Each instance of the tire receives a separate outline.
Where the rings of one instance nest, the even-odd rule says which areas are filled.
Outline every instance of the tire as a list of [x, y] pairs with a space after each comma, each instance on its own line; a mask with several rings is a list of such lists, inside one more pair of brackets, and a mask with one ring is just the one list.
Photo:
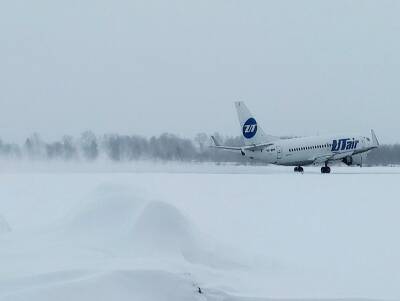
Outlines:
[[302, 173], [304, 171], [302, 167], [301, 166], [298, 166], [294, 167], [294, 172], [301, 172]]
[[330, 167], [328, 166], [324, 166], [322, 167], [321, 168], [321, 173], [326, 174], [326, 173], [330, 173], [331, 171]]

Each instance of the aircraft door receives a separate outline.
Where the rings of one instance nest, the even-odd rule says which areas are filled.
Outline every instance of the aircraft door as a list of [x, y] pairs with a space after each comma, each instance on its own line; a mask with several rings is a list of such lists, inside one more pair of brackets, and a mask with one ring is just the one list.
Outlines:
[[282, 150], [280, 146], [276, 146], [277, 155], [277, 159], [280, 160], [282, 157]]

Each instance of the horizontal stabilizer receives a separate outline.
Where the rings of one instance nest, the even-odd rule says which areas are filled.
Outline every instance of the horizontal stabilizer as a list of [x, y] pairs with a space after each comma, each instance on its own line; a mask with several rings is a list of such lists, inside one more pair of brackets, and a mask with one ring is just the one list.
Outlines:
[[215, 146], [220, 146], [220, 145], [216, 138], [214, 137], [216, 136], [211, 136], [211, 140], [212, 139]]
[[268, 143], [258, 144], [247, 146], [238, 147], [228, 146], [224, 146], [219, 143], [217, 139], [213, 136], [210, 136], [214, 143], [215, 144], [210, 147], [228, 150], [240, 151], [243, 155], [244, 153], [244, 151], [256, 151], [261, 150], [269, 146], [273, 145], [273, 143]]
[[221, 149], [235, 151], [239, 151], [243, 152], [241, 147], [222, 146], [214, 136], [211, 136], [211, 138], [213, 141], [214, 145], [209, 146], [211, 147]]

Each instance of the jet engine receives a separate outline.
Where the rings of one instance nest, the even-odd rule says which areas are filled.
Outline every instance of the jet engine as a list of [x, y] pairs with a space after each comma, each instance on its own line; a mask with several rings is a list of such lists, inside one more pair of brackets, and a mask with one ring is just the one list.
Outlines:
[[348, 156], [342, 159], [342, 162], [349, 166], [361, 166], [363, 165], [364, 157], [362, 154], [356, 154], [358, 155]]

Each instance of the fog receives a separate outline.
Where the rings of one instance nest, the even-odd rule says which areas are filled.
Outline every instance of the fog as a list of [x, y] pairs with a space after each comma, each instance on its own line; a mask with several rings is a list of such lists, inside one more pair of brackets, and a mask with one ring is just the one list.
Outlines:
[[399, 84], [400, 42], [397, 38], [400, 26], [398, 1], [337, 1], [333, 2], [311, 1], [111, 1], [21, 1], [3, 2], [0, 12], [0, 137], [12, 142], [23, 143], [29, 135], [37, 131], [47, 140], [56, 140], [64, 134], [79, 136], [82, 131], [92, 130], [100, 134], [113, 133], [142, 135], [148, 137], [168, 132], [184, 137], [193, 137], [199, 132], [212, 133], [216, 131], [231, 136], [237, 136], [239, 132], [232, 101], [245, 100], [266, 131], [276, 135], [307, 135], [350, 132], [366, 134], [371, 127], [375, 129], [382, 143], [400, 142], [397, 123], [400, 93]]
[[[400, 106], [400, 1], [390, 0], [317, 1], [219, 0], [184, 1], [180, 0], [82, 0], [12, 0], [0, 5], [0, 184], [0, 300], [147, 300], [152, 301], [227, 300], [329, 300], [399, 300], [400, 243], [395, 238], [399, 228], [398, 184], [400, 179], [400, 139], [398, 121]], [[332, 142], [299, 139], [290, 146], [263, 138], [261, 128], [268, 134], [283, 138], [331, 134]], [[254, 114], [256, 123], [240, 104], [247, 121], [240, 128], [234, 108], [234, 101], [244, 101]], [[210, 134], [215, 136], [215, 145], [242, 146], [230, 152], [210, 147]], [[313, 162], [326, 166], [306, 166], [301, 173], [302, 165]], [[271, 166], [267, 162], [300, 166]], [[342, 144], [339, 152], [329, 146]], [[252, 158], [265, 156], [264, 163]]]
[[[87, 163], [98, 162], [103, 163], [104, 161], [117, 163], [137, 161], [186, 162], [197, 162], [232, 163], [244, 165], [265, 165], [265, 162], [254, 160], [244, 157], [238, 152], [231, 152], [221, 151], [211, 147], [213, 144], [210, 137], [205, 133], [199, 133], [191, 139], [185, 138], [169, 133], [164, 133], [158, 136], [146, 137], [138, 135], [125, 135], [115, 134], [97, 135], [91, 131], [86, 131], [77, 137], [65, 135], [54, 141], [44, 141], [38, 133], [36, 133], [26, 138], [23, 144], [10, 143], [0, 139], [0, 158], [3, 167], [5, 161], [10, 160], [12, 164], [20, 160], [32, 162], [59, 162]], [[400, 144], [382, 145], [377, 149], [367, 153], [364, 158], [363, 165], [370, 166], [377, 166], [400, 165]], [[243, 138], [239, 136], [227, 137], [216, 132], [217, 141], [225, 145], [240, 146], [244, 144]]]

